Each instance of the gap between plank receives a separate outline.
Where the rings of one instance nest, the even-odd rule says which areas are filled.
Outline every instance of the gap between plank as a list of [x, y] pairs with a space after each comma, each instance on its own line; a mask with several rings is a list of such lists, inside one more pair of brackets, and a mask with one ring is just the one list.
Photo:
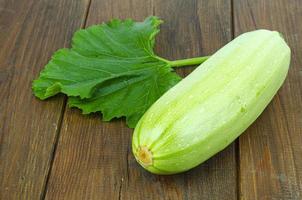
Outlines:
[[[45, 199], [48, 187], [48, 185], [49, 181], [53, 166], [55, 155], [56, 153], [59, 140], [62, 126], [65, 112], [67, 105], [67, 97], [65, 96], [63, 101], [63, 105], [58, 122], [58, 127], [55, 136], [54, 142], [53, 149], [51, 153], [49, 168], [46, 178], [44, 182], [44, 185], [42, 190], [40, 199], [43, 200]], [[90, 11], [91, 3], [92, 0], [88, 0], [88, 4], [86, 9], [84, 13], [84, 19], [83, 24], [79, 27], [81, 28], [85, 28], [87, 23], [88, 16]]]
[[58, 122], [58, 127], [55, 136], [53, 147], [51, 154], [49, 168], [46, 178], [44, 182], [44, 186], [42, 187], [43, 189], [41, 195], [41, 200], [43, 199], [44, 200], [45, 198], [46, 193], [48, 185], [48, 183], [52, 169], [52, 167], [54, 160], [55, 155], [58, 143], [60, 135], [60, 131], [62, 127], [63, 118], [65, 111], [66, 107], [67, 97], [64, 97], [62, 110], [60, 114], [60, 116]]
[[[235, 141], [235, 154], [236, 172], [236, 190], [237, 200], [240, 200], [240, 151], [239, 140], [239, 136]], [[233, 40], [235, 37], [235, 21], [234, 16], [234, 1], [236, 0], [230, 0], [231, 10], [231, 39]]]
[[235, 37], [235, 26], [234, 11], [234, 0], [230, 0], [231, 10], [231, 17], [230, 15], [231, 19], [231, 36], [233, 40]]

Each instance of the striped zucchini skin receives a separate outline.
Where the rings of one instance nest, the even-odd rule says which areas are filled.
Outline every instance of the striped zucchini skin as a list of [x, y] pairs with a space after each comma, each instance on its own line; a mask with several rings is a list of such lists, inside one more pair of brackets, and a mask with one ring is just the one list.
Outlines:
[[135, 129], [132, 141], [132, 149], [136, 159], [146, 170], [156, 174], [174, 174], [188, 170], [200, 164], [227, 146], [251, 125], [262, 112], [271, 100], [284, 81], [288, 71], [290, 60], [290, 49], [278, 32], [265, 30], [256, 30], [239, 36], [218, 51], [189, 75], [158, 99], [139, 121]]

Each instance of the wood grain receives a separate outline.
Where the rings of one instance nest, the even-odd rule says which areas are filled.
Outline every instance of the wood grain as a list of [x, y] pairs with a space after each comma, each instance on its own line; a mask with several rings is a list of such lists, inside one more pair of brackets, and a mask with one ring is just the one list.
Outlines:
[[274, 199], [295, 200], [302, 199], [302, 150], [301, 146], [302, 142], [302, 51], [302, 28], [299, 24], [302, 19], [302, 2], [299, 0], [276, 0], [272, 1], [262, 0], [248, 1], [250, 0], [234, 0], [234, 9], [235, 35], [248, 31], [256, 29], [263, 28], [280, 31], [291, 48], [292, 52], [292, 60], [288, 76], [285, 83], [268, 107], [255, 123], [246, 132], [240, 139], [240, 195], [241, 199], [251, 200], [258, 199], [264, 200], [269, 199]]
[[39, 199], [43, 194], [46, 179], [49, 169], [57, 133], [60, 126], [60, 121], [64, 100], [62, 96], [56, 97], [44, 102], [37, 100], [33, 95], [31, 89], [31, 83], [34, 78], [38, 76], [40, 70], [46, 63], [55, 50], [66, 45], [75, 29], [81, 25], [85, 13], [85, 9], [88, 2], [85, 0], [64, 0], [40, 1], [28, 0], [24, 1], [18, 0], [1, 0], [0, 5], [0, 97], [1, 101], [0, 106], [0, 199]]
[[[52, 170], [50, 177], [46, 195], [46, 199], [171, 199], [236, 199], [236, 170], [235, 149], [233, 145], [201, 166], [187, 173], [173, 176], [157, 176], [144, 171], [136, 162], [131, 151], [131, 144], [132, 130], [127, 128], [123, 120], [118, 120], [108, 123], [101, 122], [98, 115], [82, 116], [78, 110], [66, 108], [59, 141]], [[159, 36], [156, 49], [159, 55], [172, 59], [203, 55], [212, 53], [231, 39], [231, 7], [230, 2], [217, 0], [208, 1], [194, 0], [184, 1], [178, 0], [158, 1], [125, 0], [105, 1], [92, 0], [87, 22], [87, 26], [109, 20], [114, 17], [123, 18], [133, 18], [137, 20], [141, 20], [152, 14], [160, 16], [165, 22], [161, 29], [162, 31]], [[178, 71], [183, 75], [188, 74], [193, 68]]]

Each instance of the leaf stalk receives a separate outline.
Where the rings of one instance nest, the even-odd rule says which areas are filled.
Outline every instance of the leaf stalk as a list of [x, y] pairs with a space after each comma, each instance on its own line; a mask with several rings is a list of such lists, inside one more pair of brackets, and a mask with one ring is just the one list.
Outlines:
[[205, 56], [201, 57], [191, 58], [178, 60], [172, 61], [168, 61], [170, 62], [169, 64], [173, 67], [179, 67], [193, 65], [197, 65], [202, 63], [206, 61], [210, 56]]
[[171, 61], [158, 56], [155, 56], [157, 59], [167, 63], [168, 64], [172, 67], [180, 67], [193, 65], [197, 65], [202, 63], [206, 61], [210, 56], [197, 57], [193, 58], [183, 59]]

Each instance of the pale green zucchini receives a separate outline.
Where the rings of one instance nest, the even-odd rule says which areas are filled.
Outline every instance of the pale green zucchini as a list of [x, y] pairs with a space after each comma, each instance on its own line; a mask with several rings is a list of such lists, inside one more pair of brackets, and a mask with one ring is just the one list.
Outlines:
[[133, 137], [132, 148], [136, 159], [144, 168], [153, 173], [160, 174], [173, 174], [188, 170], [198, 165], [223, 149], [238, 137], [262, 112], [271, 100], [284, 81], [287, 74], [290, 61], [290, 49], [278, 32], [265, 30], [259, 30], [243, 34], [236, 38], [218, 51], [189, 75], [158, 99], [144, 115], [136, 126]]

